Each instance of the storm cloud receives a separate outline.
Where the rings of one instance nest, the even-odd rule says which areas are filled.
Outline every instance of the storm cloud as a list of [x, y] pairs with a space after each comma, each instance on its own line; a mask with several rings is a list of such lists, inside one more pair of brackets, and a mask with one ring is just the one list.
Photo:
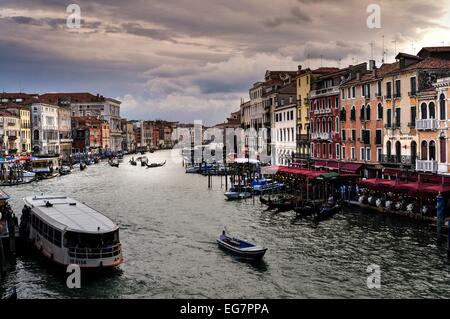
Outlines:
[[[231, 112], [239, 108], [240, 99], [248, 96], [248, 89], [253, 83], [262, 79], [267, 69], [284, 69], [295, 70], [299, 64], [310, 67], [347, 65], [365, 61], [373, 57], [379, 64], [382, 58], [382, 38], [384, 34], [388, 62], [394, 60], [395, 50], [415, 54], [421, 46], [446, 44], [450, 19], [448, 1], [440, 0], [424, 4], [423, 0], [345, 0], [337, 1], [315, 0], [247, 0], [239, 1], [217, 0], [124, 1], [114, 0], [77, 0], [82, 16], [81, 30], [67, 29], [67, 1], [51, 0], [0, 0], [0, 87], [6, 91], [24, 90], [30, 92], [67, 91], [89, 91], [123, 99], [123, 116], [130, 118], [166, 118], [170, 120], [189, 121], [202, 119], [209, 124], [222, 121]], [[366, 24], [367, 6], [373, 2], [381, 6], [382, 29], [369, 29]]]

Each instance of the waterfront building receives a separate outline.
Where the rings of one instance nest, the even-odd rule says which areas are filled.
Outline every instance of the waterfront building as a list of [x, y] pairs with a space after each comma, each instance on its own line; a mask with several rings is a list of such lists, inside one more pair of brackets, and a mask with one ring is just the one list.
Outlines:
[[341, 156], [341, 161], [354, 162], [364, 164], [364, 176], [370, 178], [381, 177], [383, 168], [380, 164], [382, 160], [383, 149], [384, 121], [382, 91], [382, 80], [384, 75], [394, 69], [396, 64], [383, 64], [380, 68], [376, 68], [375, 61], [369, 61], [369, 69], [361, 74], [357, 74], [356, 78], [347, 82], [340, 86], [341, 93], [340, 98], [340, 116]]
[[122, 136], [120, 110], [121, 102], [116, 100], [99, 95], [93, 95], [89, 93], [49, 93], [40, 96], [40, 99], [48, 103], [58, 105], [64, 104], [71, 107], [72, 116], [78, 117], [87, 116], [91, 116], [98, 117], [104, 120], [108, 121], [110, 130], [110, 140], [108, 143], [108, 148], [112, 151], [120, 151], [122, 146]]
[[[249, 91], [250, 100], [246, 102], [241, 101], [241, 127], [246, 130], [253, 128], [258, 134], [263, 127], [264, 107], [263, 105], [264, 101], [263, 97], [265, 90], [264, 86], [264, 82], [256, 82], [253, 86]], [[263, 141], [261, 136], [259, 136], [257, 148], [261, 146]]]
[[302, 71], [302, 66], [299, 66], [297, 74], [297, 100], [298, 104], [297, 113], [297, 149], [295, 155], [296, 159], [306, 159], [310, 158], [310, 147], [311, 143], [310, 138], [310, 113], [309, 96], [311, 88], [313, 82], [318, 76], [339, 70], [336, 68], [320, 68], [315, 70], [307, 69]]
[[435, 173], [447, 175], [450, 173], [449, 148], [448, 142], [450, 138], [450, 135], [448, 130], [450, 118], [449, 100], [450, 86], [450, 77], [437, 79], [437, 80], [430, 89], [424, 90], [418, 93], [418, 112], [415, 125], [417, 129], [418, 139], [418, 151], [419, 155], [416, 161], [416, 171], [421, 172]]
[[58, 106], [54, 105], [46, 104], [40, 102], [31, 104], [32, 122], [32, 138], [33, 154], [38, 155], [56, 155], [60, 154], [59, 132], [58, 127], [59, 124], [58, 119]]
[[31, 146], [31, 115], [30, 108], [26, 106], [13, 103], [6, 104], [0, 105], [0, 109], [8, 112], [20, 118], [20, 146], [18, 149], [18, 153], [25, 155], [31, 154], [32, 151]]
[[71, 109], [66, 106], [60, 106], [58, 109], [58, 125], [60, 144], [60, 155], [63, 161], [69, 161], [72, 154], [72, 145], [73, 141], [72, 137], [71, 114]]
[[122, 125], [122, 150], [130, 152], [132, 152], [136, 150], [136, 142], [134, 128], [133, 123], [129, 121], [126, 119], [122, 119], [121, 123]]
[[273, 115], [274, 123], [272, 131], [272, 139], [275, 144], [275, 151], [272, 155], [272, 162], [276, 165], [288, 166], [292, 162], [297, 146], [296, 135], [297, 137], [297, 98], [296, 83], [292, 82], [280, 89], [278, 92]]
[[15, 93], [0, 93], [0, 108], [20, 117], [20, 125], [21, 127], [20, 132], [20, 136], [21, 146], [18, 151], [24, 155], [32, 153], [32, 143], [31, 120], [31, 104], [39, 101], [39, 97], [37, 94]]
[[96, 154], [100, 152], [102, 148], [102, 126], [104, 122], [96, 117], [92, 116], [85, 116], [81, 117], [72, 117], [73, 137], [73, 149], [75, 153], [88, 153], [90, 152]]
[[[311, 147], [311, 154], [314, 159], [319, 160], [341, 160], [341, 147], [340, 116], [340, 86], [347, 82], [356, 78], [358, 73], [361, 74], [367, 71], [367, 63], [363, 63], [358, 65], [342, 69], [325, 74], [318, 77], [314, 80], [310, 94]], [[356, 96], [356, 92], [352, 92], [352, 98]]]
[[109, 152], [111, 151], [110, 142], [111, 144], [110, 129], [109, 122], [105, 120], [101, 120], [101, 148], [103, 152]]
[[12, 113], [5, 111], [0, 111], [0, 150], [3, 156], [7, 156], [16, 155], [20, 149], [21, 145], [20, 138], [20, 118]]
[[[429, 133], [421, 133], [423, 141], [419, 140], [419, 132], [431, 131], [435, 132], [439, 131], [439, 124], [436, 109], [435, 91], [431, 90], [436, 79], [450, 76], [450, 47], [444, 48], [423, 48], [417, 56], [403, 53], [398, 54], [395, 69], [384, 76], [382, 86], [385, 91], [383, 98], [386, 133], [384, 137], [384, 141], [382, 162], [384, 166], [399, 169], [417, 169], [421, 171], [437, 172], [436, 165], [437, 158], [435, 150], [438, 142], [432, 139]], [[425, 148], [425, 141], [428, 146]]]
[[[277, 137], [275, 129], [276, 122], [275, 119], [275, 112], [281, 98], [279, 92], [282, 88], [291, 87], [285, 91], [283, 97], [284, 101], [289, 103], [290, 96], [296, 97], [296, 83], [297, 71], [271, 71], [267, 70], [265, 75], [265, 79], [263, 93], [263, 101], [264, 111], [263, 124], [266, 131], [266, 145], [262, 145], [266, 150], [267, 155], [271, 157], [272, 165], [280, 161], [282, 156], [276, 149], [276, 139]], [[289, 161], [288, 154], [282, 158], [287, 162]]]

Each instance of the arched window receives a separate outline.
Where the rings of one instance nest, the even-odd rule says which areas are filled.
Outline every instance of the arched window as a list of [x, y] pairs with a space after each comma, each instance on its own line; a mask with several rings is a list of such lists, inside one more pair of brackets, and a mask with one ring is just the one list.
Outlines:
[[340, 129], [340, 124], [339, 117], [336, 117], [335, 122], [335, 132], [338, 133], [339, 133]]
[[440, 118], [441, 120], [445, 120], [446, 118], [446, 105], [445, 96], [446, 95], [442, 94], [440, 96], [440, 102], [439, 100], [440, 108]]
[[435, 104], [434, 102], [430, 102], [429, 107], [429, 118], [432, 119], [436, 119], [436, 111]]
[[366, 120], [369, 121], [371, 120], [371, 106], [369, 105], [367, 105], [366, 110]]
[[322, 132], [326, 132], [326, 122], [325, 118], [323, 118], [322, 123]]
[[433, 141], [431, 141], [429, 145], [429, 160], [431, 161], [435, 161], [436, 159], [436, 143]]
[[[392, 156], [392, 145], [391, 141], [388, 141], [386, 145], [387, 156], [390, 157]], [[389, 162], [389, 159], [388, 160]]]
[[440, 140], [440, 162], [442, 163], [446, 163], [447, 161], [447, 141], [445, 137], [441, 137]]
[[397, 163], [401, 163], [401, 143], [398, 141], [397, 141], [395, 146], [396, 152], [396, 161]]
[[332, 120], [330, 117], [328, 120], [328, 128], [327, 132], [331, 133], [332, 131]]
[[355, 121], [356, 119], [356, 110], [355, 106], [352, 106], [351, 113], [351, 121]]
[[365, 119], [365, 111], [366, 109], [364, 105], [361, 107], [361, 111], [360, 116], [361, 121], [364, 121]]
[[426, 103], [422, 103], [421, 106], [421, 119], [423, 119], [423, 120], [428, 118], [428, 114], [427, 107]]
[[346, 111], [344, 107], [341, 109], [340, 116], [340, 120], [342, 121], [346, 121]]
[[417, 156], [417, 143], [414, 141], [412, 141], [411, 144], [411, 159], [413, 164], [417, 163], [416, 162]]
[[379, 103], [377, 109], [377, 118], [378, 120], [382, 120], [383, 118], [383, 107], [381, 103]]
[[428, 160], [428, 143], [425, 141], [424, 140], [421, 144], [421, 159], [424, 161]]

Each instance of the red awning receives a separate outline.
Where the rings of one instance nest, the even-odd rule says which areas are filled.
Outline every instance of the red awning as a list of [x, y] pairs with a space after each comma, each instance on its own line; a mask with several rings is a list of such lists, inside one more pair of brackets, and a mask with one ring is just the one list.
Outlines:
[[434, 186], [429, 186], [422, 189], [420, 190], [423, 191], [425, 193], [431, 194], [438, 195], [439, 193], [444, 194], [450, 193], [450, 185], [432, 185]]
[[340, 167], [340, 171], [348, 173], [356, 174], [362, 169], [363, 165], [364, 164], [356, 163], [342, 163]]

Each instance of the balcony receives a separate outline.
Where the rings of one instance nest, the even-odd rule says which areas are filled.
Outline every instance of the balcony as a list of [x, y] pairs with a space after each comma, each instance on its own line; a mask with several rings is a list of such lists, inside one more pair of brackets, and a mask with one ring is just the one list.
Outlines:
[[309, 141], [309, 135], [307, 134], [297, 134], [297, 141]]
[[402, 165], [406, 166], [410, 166], [414, 163], [412, 163], [412, 158], [411, 156], [393, 155], [382, 155], [381, 160], [382, 163], [385, 164]]
[[413, 92], [408, 92], [408, 96], [412, 98], [418, 97], [417, 96], [417, 92], [415, 91]]
[[333, 95], [340, 94], [339, 86], [334, 86], [336, 87], [332, 87], [323, 89], [315, 90], [310, 92], [310, 98], [313, 99], [320, 96], [329, 96]]
[[438, 162], [436, 161], [421, 160], [417, 160], [416, 163], [416, 171], [426, 172], [437, 173], [438, 171]]
[[416, 129], [420, 131], [434, 131], [438, 130], [439, 126], [439, 124], [438, 120], [434, 119], [425, 119], [423, 120], [417, 120], [416, 123]]
[[316, 140], [327, 140], [327, 141], [331, 140], [331, 133], [312, 133], [311, 135], [311, 139]]

